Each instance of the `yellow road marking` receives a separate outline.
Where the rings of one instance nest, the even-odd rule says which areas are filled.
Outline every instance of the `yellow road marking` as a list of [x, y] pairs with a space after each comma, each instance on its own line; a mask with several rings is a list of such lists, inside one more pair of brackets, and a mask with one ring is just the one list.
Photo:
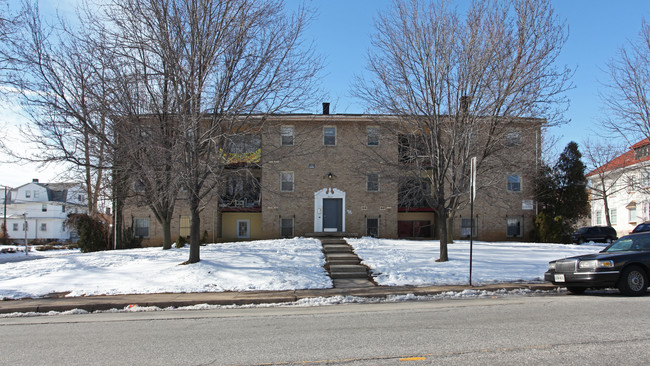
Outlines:
[[405, 358], [400, 358], [400, 361], [417, 361], [426, 360], [426, 357], [409, 357]]

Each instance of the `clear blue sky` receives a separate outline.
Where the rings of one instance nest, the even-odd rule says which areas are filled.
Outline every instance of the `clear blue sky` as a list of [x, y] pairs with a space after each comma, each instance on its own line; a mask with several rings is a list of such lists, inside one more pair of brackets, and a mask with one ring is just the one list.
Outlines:
[[[552, 130], [550, 134], [561, 137], [556, 149], [562, 150], [569, 141], [582, 142], [598, 128], [598, 121], [605, 112], [597, 92], [602, 89], [599, 81], [606, 81], [605, 67], [608, 60], [616, 55], [616, 50], [628, 40], [637, 38], [643, 17], [650, 19], [650, 0], [609, 1], [605, 0], [554, 0], [553, 4], [558, 15], [567, 21], [569, 28], [569, 39], [562, 52], [560, 62], [576, 70], [573, 81], [576, 87], [568, 93], [572, 105], [565, 116], [571, 120], [570, 124]], [[392, 0], [306, 0], [308, 6], [315, 10], [315, 17], [308, 31], [307, 38], [313, 40], [318, 50], [325, 58], [326, 65], [323, 77], [323, 88], [328, 95], [332, 113], [362, 113], [366, 108], [351, 97], [349, 91], [353, 76], [364, 72], [366, 51], [370, 45], [370, 36], [374, 31], [374, 18], [378, 12], [390, 7]], [[41, 181], [53, 179], [52, 170], [45, 172], [29, 167], [23, 172], [0, 176], [0, 184], [17, 185], [28, 182], [33, 178], [40, 177]], [[42, 12], [56, 8], [68, 9], [78, 0], [43, 0]], [[303, 0], [285, 0], [289, 10], [296, 9]], [[311, 112], [319, 114], [321, 106], [317, 104]], [[462, 6], [470, 2], [465, 0], [457, 2]], [[12, 5], [19, 0], [9, 0]], [[1, 165], [3, 172], [8, 170]]]

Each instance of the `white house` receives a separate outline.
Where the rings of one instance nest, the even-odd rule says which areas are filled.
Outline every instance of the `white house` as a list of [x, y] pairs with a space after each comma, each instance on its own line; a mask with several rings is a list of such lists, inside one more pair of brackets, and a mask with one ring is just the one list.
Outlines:
[[591, 219], [592, 225], [603, 226], [607, 225], [605, 206], [606, 199], [612, 228], [615, 228], [619, 237], [630, 233], [636, 225], [650, 219], [650, 142], [647, 138], [630, 147], [628, 151], [587, 174], [588, 184], [590, 188]]
[[78, 213], [87, 212], [87, 198], [81, 185], [74, 183], [39, 183], [36, 178], [32, 182], [10, 190], [7, 195], [6, 202], [2, 202], [3, 221], [6, 217], [8, 237], [19, 242], [26, 238], [30, 241], [37, 239], [62, 241], [77, 240], [76, 232], [66, 227], [65, 222], [69, 213]]

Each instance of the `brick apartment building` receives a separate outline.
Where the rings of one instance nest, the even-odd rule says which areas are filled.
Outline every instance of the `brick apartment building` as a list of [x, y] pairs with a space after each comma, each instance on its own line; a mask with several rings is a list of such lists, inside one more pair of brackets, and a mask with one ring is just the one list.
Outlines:
[[[370, 235], [386, 238], [435, 238], [435, 214], [426, 204], [426, 196], [417, 204], [405, 204], [400, 185], [402, 175], [399, 136], [395, 129], [397, 118], [393, 116], [330, 114], [275, 115], [268, 118], [259, 136], [249, 136], [248, 153], [256, 159], [256, 164], [232, 168], [228, 183], [209, 200], [205, 201], [201, 217], [202, 231], [210, 242], [265, 239], [308, 235], [315, 232], [340, 232], [358, 236]], [[517, 119], [503, 136], [505, 148], [489, 160], [484, 173], [478, 171], [481, 188], [476, 198], [474, 221], [470, 219], [467, 205], [458, 211], [453, 221], [453, 238], [467, 238], [473, 229], [474, 238], [481, 240], [525, 240], [533, 226], [536, 204], [533, 199], [533, 180], [540, 154], [540, 133], [543, 119]], [[125, 226], [132, 226], [136, 234], [144, 238], [143, 245], [162, 245], [162, 228], [147, 208], [127, 204], [123, 216]], [[172, 228], [172, 237], [189, 236], [190, 218], [187, 202], [181, 193], [177, 201]]]

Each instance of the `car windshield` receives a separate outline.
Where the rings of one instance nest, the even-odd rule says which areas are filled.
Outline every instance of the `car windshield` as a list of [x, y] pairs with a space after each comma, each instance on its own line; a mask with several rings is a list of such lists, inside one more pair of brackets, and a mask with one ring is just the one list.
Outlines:
[[650, 250], [650, 235], [630, 235], [622, 238], [612, 244], [602, 252], [636, 251], [646, 251]]
[[636, 231], [648, 231], [650, 224], [640, 224], [633, 230]]

